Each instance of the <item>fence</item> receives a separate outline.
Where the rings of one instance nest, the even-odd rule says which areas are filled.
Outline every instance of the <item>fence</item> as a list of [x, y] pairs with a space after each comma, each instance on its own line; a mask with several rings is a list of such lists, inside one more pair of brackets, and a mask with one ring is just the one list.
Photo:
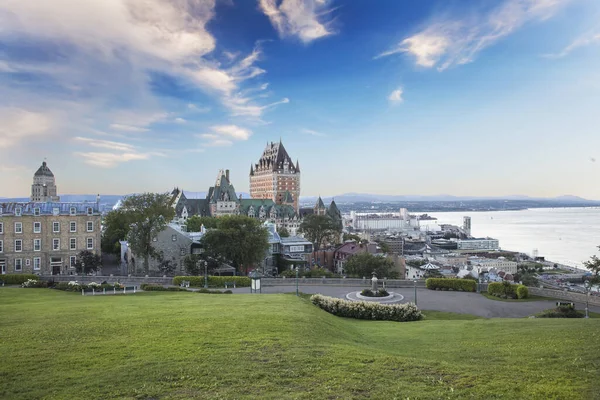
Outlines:
[[52, 280], [56, 282], [62, 282], [77, 281], [84, 284], [94, 282], [98, 283], [105, 282], [111, 283], [118, 282], [127, 286], [139, 286], [144, 283], [149, 283], [163, 285], [171, 285], [174, 277], [150, 277], [128, 276], [87, 276], [65, 275], [46, 275], [41, 277], [45, 280]]
[[[358, 278], [309, 278], [299, 277], [297, 282], [301, 285], [340, 286], [357, 287], [361, 286], [370, 287], [371, 283], [371, 278], [366, 278], [362, 279]], [[262, 278], [262, 286], [296, 286], [296, 278]], [[411, 280], [379, 279], [378, 283], [379, 287], [385, 283], [385, 287], [392, 288], [414, 287], [415, 283]], [[425, 288], [425, 280], [417, 280], [416, 286], [419, 288]]]

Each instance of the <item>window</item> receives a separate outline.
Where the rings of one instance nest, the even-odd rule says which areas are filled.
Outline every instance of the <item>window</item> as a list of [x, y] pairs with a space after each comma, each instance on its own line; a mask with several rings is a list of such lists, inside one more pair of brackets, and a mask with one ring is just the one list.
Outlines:
[[72, 216], [76, 215], [76, 208], [74, 207], [70, 207], [70, 215]]
[[15, 216], [21, 216], [22, 214], [22, 209], [21, 207], [17, 207], [16, 209], [15, 207]]
[[36, 233], [41, 233], [41, 222], [34, 222], [33, 225], [33, 232]]
[[20, 239], [16, 240], [15, 241], [15, 252], [21, 252], [22, 250], [22, 240]]
[[34, 207], [34, 214], [35, 216], [39, 216], [40, 214], [40, 208], [36, 207], [35, 209]]
[[3, 223], [0, 222], [0, 234], [1, 234], [5, 233], [3, 231]]
[[58, 222], [53, 222], [53, 232], [56, 233], [60, 232], [60, 223]]
[[71, 221], [70, 224], [70, 232], [76, 232], [77, 230], [77, 225], [75, 221]]
[[76, 262], [76, 256], [70, 256], [70, 266], [71, 268], [75, 268]]
[[186, 250], [185, 248], [181, 248], [180, 250], [180, 254], [181, 256], [185, 256], [186, 254]]
[[4, 252], [3, 251], [3, 242], [4, 241], [0, 240], [0, 253]]
[[87, 209], [87, 213], [88, 217], [89, 215], [93, 215], [93, 209], [90, 207], [88, 207]]
[[15, 259], [15, 271], [22, 271], [22, 259]]
[[70, 250], [76, 250], [76, 238], [70, 238]]
[[32, 265], [30, 264], [31, 260], [30, 259], [26, 259], [25, 261], [25, 265], [28, 266]]
[[53, 239], [53, 245], [52, 249], [55, 250], [60, 250], [60, 239]]
[[93, 249], [93, 238], [87, 238], [87, 249]]
[[34, 239], [33, 243], [34, 251], [41, 251], [41, 239]]
[[177, 241], [177, 235], [172, 235], [172, 241]]
[[87, 221], [87, 232], [92, 232], [94, 229], [94, 225], [93, 221]]
[[54, 207], [53, 210], [53, 214], [54, 216], [58, 216], [60, 213], [60, 209], [58, 207]]
[[23, 232], [22, 227], [22, 223], [20, 222], [16, 222], [15, 225], [15, 233], [21, 233]]
[[35, 257], [37, 258], [33, 258], [33, 270], [40, 270], [41, 264], [41, 258], [39, 257]]

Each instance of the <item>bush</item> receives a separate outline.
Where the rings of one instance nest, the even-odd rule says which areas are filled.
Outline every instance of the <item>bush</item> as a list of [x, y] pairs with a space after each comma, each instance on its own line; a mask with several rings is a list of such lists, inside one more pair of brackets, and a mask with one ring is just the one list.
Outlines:
[[30, 279], [26, 280], [28, 281], [23, 282], [21, 286], [24, 288], [47, 288], [48, 286], [48, 282], [40, 280]]
[[536, 317], [541, 318], [583, 318], [584, 316], [583, 312], [578, 311], [573, 308], [569, 306], [559, 306], [558, 308], [546, 310], [536, 315]]
[[520, 299], [524, 299], [529, 297], [529, 292], [527, 287], [523, 285], [517, 285], [516, 293], [518, 298]]
[[431, 290], [441, 289], [446, 291], [450, 289], [458, 291], [476, 292], [477, 282], [470, 279], [441, 278], [428, 278], [426, 281], [426, 287]]
[[386, 320], [402, 322], [412, 321], [416, 321], [423, 318], [421, 311], [413, 303], [389, 305], [372, 302], [353, 302], [317, 294], [310, 297], [312, 303], [327, 312], [337, 316], [357, 319], [380, 320]]
[[184, 288], [176, 287], [165, 287], [161, 285], [157, 284], [149, 283], [144, 283], [140, 285], [140, 288], [145, 291], [188, 291]]
[[368, 289], [364, 289], [361, 293], [362, 296], [371, 297], [384, 297], [389, 295], [389, 293], [384, 289], [378, 289], [377, 292], [373, 292], [372, 290]]
[[221, 291], [219, 290], [212, 290], [203, 288], [199, 290], [198, 293], [209, 294], [232, 294], [232, 291], [230, 290]]
[[2, 281], [7, 285], [20, 285], [29, 280], [39, 280], [40, 278], [39, 276], [32, 274], [7, 274], [5, 275], [0, 275], [0, 281]]
[[72, 281], [68, 282], [59, 282], [55, 284], [53, 288], [56, 289], [66, 291], [79, 292], [83, 290], [87, 289], [87, 285], [78, 283], [77, 281]]
[[[225, 287], [225, 282], [235, 282], [236, 287], [248, 287], [251, 285], [251, 281], [249, 277], [239, 276], [208, 276], [208, 283], [209, 287]], [[186, 281], [190, 281], [190, 287], [204, 287], [204, 276], [177, 276], [173, 278], [173, 285], [180, 286], [181, 282]]]

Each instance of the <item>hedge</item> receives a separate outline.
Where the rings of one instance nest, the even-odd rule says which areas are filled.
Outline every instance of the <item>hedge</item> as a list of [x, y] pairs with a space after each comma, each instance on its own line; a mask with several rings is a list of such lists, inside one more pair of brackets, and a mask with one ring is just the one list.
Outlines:
[[[208, 287], [225, 287], [225, 282], [235, 282], [236, 287], [249, 287], [251, 284], [251, 280], [249, 277], [241, 276], [208, 276]], [[183, 281], [190, 281], [190, 287], [204, 287], [204, 276], [175, 276], [173, 279], [173, 285], [179, 286]]]
[[231, 294], [234, 293], [230, 290], [221, 291], [219, 290], [211, 290], [203, 288], [201, 288], [198, 292], [198, 293], [207, 294]]
[[310, 297], [312, 303], [327, 312], [337, 316], [357, 319], [380, 320], [386, 320], [402, 322], [421, 320], [423, 317], [421, 312], [414, 303], [388, 305], [374, 302], [353, 302], [317, 294]]
[[37, 275], [31, 274], [7, 274], [5, 275], [0, 275], [0, 281], [2, 281], [7, 285], [20, 285], [29, 280], [38, 280], [41, 278]]
[[475, 292], [477, 287], [477, 282], [473, 280], [469, 279], [442, 278], [427, 278], [426, 281], [426, 287], [431, 290], [437, 290], [435, 289], [446, 290], [451, 289], [455, 291], [460, 291]]
[[140, 285], [140, 288], [145, 291], [187, 291], [186, 289], [178, 287], [164, 287], [163, 285], [148, 283], [144, 283]]
[[565, 306], [561, 306], [554, 309], [545, 310], [535, 316], [538, 318], [584, 318], [584, 313], [578, 311], [571, 307]]
[[509, 298], [517, 298], [521, 299], [528, 298], [529, 296], [528, 288], [526, 286], [518, 284], [512, 284], [508, 282], [492, 282], [488, 284], [488, 294], [498, 297]]

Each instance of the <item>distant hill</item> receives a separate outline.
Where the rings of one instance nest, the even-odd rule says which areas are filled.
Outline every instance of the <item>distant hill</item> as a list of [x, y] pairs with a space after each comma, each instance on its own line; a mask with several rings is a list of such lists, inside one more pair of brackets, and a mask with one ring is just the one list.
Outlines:
[[[456, 196], [444, 194], [428, 196], [416, 195], [385, 195], [353, 193], [340, 194], [342, 195], [322, 197], [323, 201], [329, 202], [333, 199], [339, 203], [374, 202], [409, 202], [422, 201], [426, 202], [473, 201], [480, 201], [491, 200], [498, 201], [507, 200], [538, 201], [564, 203], [600, 203], [600, 201], [588, 200], [577, 196], [567, 195], [551, 198], [547, 198], [531, 197], [523, 195], [513, 195], [493, 197], [461, 196]], [[317, 196], [305, 196], [300, 199], [302, 203], [307, 203], [316, 202], [318, 198]]]

